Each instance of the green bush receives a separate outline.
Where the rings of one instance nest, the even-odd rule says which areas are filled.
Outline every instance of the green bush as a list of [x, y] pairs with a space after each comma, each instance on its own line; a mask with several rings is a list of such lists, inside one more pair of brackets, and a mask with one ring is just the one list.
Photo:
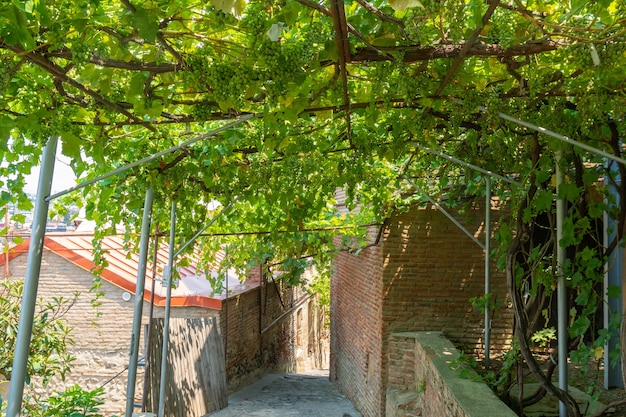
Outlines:
[[[70, 369], [70, 363], [76, 359], [67, 353], [67, 349], [73, 342], [69, 334], [71, 330], [63, 316], [73, 303], [61, 297], [54, 297], [51, 301], [47, 301], [42, 298], [38, 298], [33, 324], [33, 329], [26, 371], [26, 382], [30, 384], [30, 378], [34, 376], [41, 377], [44, 385], [48, 383], [51, 377], [57, 375], [64, 379], [65, 375]], [[20, 312], [23, 289], [23, 281], [18, 281], [7, 280], [0, 283], [0, 331], [3, 339], [0, 345], [0, 375], [10, 380]]]
[[102, 387], [89, 391], [83, 389], [77, 385], [68, 388], [64, 391], [58, 391], [41, 403], [37, 411], [29, 413], [33, 417], [104, 417], [99, 412], [99, 406], [103, 404], [102, 396], [104, 392]]

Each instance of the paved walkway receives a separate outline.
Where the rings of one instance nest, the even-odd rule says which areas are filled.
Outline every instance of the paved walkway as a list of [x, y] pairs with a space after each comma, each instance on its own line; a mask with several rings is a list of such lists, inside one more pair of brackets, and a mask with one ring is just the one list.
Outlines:
[[210, 417], [330, 417], [361, 417], [347, 398], [338, 392], [336, 387], [329, 380], [327, 371], [313, 371], [305, 374], [273, 374], [265, 377], [254, 384], [234, 394], [229, 397], [229, 406], [225, 409], [209, 414]]

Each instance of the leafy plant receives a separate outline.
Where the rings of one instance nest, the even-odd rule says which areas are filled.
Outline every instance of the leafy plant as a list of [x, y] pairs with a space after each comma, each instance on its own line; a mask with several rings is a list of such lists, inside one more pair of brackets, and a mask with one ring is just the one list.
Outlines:
[[99, 406], [104, 403], [103, 398], [104, 391], [101, 387], [90, 391], [82, 389], [79, 385], [74, 385], [62, 391], [58, 391], [44, 400], [39, 402], [37, 410], [33, 409], [29, 410], [29, 415], [36, 417], [104, 417], [99, 411]]
[[[67, 349], [73, 342], [70, 336], [71, 329], [63, 317], [66, 311], [71, 308], [72, 302], [61, 297], [48, 301], [41, 298], [37, 301], [36, 314], [34, 318], [32, 336], [26, 371], [26, 379], [28, 384], [32, 377], [39, 376], [45, 386], [52, 376], [59, 375], [62, 379], [69, 372], [73, 357], [67, 353]], [[3, 336], [3, 341], [0, 345], [0, 374], [8, 380], [10, 379], [19, 319], [23, 289], [23, 282], [18, 280], [5, 280], [0, 283], [0, 332]]]
[[[599, 338], [593, 318], [604, 297], [599, 286], [603, 266], [625, 234], [626, 202], [626, 168], [622, 163], [607, 167], [606, 154], [623, 159], [626, 111], [624, 72], [626, 53], [626, 4], [617, 0], [563, 2], [555, 0], [509, 4], [484, 0], [330, 2], [330, 7], [315, 1], [221, 0], [208, 5], [186, 1], [98, 1], [5, 3], [0, 16], [0, 213], [11, 203], [20, 210], [32, 210], [32, 204], [23, 191], [26, 176], [39, 162], [42, 146], [50, 137], [60, 137], [61, 150], [80, 179], [92, 179], [153, 154], [160, 157], [87, 187], [74, 199], [83, 201], [87, 216], [98, 223], [100, 237], [122, 223], [129, 243], [138, 240], [144, 192], [150, 183], [156, 191], [153, 223], [168, 225], [171, 199], [181, 206], [177, 231], [182, 240], [191, 238], [214, 213], [215, 200], [224, 206], [236, 200], [232, 211], [221, 216], [198, 240], [207, 266], [219, 247], [230, 246], [229, 263], [241, 273], [255, 266], [282, 268], [284, 278], [296, 284], [310, 257], [325, 267], [345, 242], [344, 235], [364, 245], [369, 226], [382, 223], [392, 211], [423, 198], [406, 180], [411, 178], [427, 193], [457, 207], [482, 193], [483, 175], [440, 158], [441, 153], [479, 166], [485, 171], [516, 179], [516, 186], [494, 180], [493, 193], [511, 214], [507, 225], [496, 232], [501, 244], [497, 264], [507, 271], [521, 356], [549, 391], [558, 394], [528, 348], [529, 339], [540, 327], [541, 312], [550, 304], [556, 278], [563, 271], [574, 300], [570, 330], [571, 342]], [[571, 256], [562, 266], [557, 263], [554, 202], [563, 198], [568, 206], [561, 243]], [[605, 248], [599, 233], [603, 212], [616, 221], [615, 238]], [[566, 180], [555, 189], [556, 154]], [[192, 137], [203, 139], [173, 152], [165, 150]], [[542, 134], [550, 130], [569, 138], [568, 143]], [[226, 119], [234, 123], [229, 129], [212, 134]], [[541, 127], [521, 126], [506, 114]], [[584, 343], [573, 343], [583, 360]], [[576, 405], [568, 401], [571, 415], [579, 415]], [[337, 189], [346, 197], [337, 201]], [[599, 149], [604, 157], [588, 150]]]
[[538, 343], [540, 347], [548, 347], [552, 342], [556, 340], [556, 331], [554, 327], [550, 327], [543, 329], [536, 332], [531, 336], [531, 341]]

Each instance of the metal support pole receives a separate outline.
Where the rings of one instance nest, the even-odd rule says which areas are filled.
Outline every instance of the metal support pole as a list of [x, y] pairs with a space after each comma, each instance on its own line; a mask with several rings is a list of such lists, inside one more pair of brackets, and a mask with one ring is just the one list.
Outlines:
[[[610, 323], [611, 315], [615, 313], [622, 313], [623, 309], [622, 304], [622, 296], [621, 292], [617, 297], [609, 297], [609, 286], [615, 286], [623, 289], [622, 278], [623, 273], [622, 258], [622, 247], [618, 244], [609, 255], [609, 260], [605, 268], [603, 288], [604, 299], [603, 314], [603, 322], [604, 328], [612, 333], [605, 346], [604, 353], [604, 386], [606, 390], [615, 387], [622, 388], [623, 386], [621, 358], [618, 357], [616, 361], [611, 358], [611, 353], [620, 348], [619, 332], [615, 332], [615, 328], [611, 329]], [[604, 228], [603, 239], [604, 247], [608, 247], [611, 241], [615, 238], [618, 225], [616, 221], [605, 211], [603, 219], [604, 221]], [[615, 205], [619, 207], [620, 201], [620, 196], [618, 191], [612, 182], [607, 176], [604, 183], [609, 185], [609, 192], [615, 199]], [[614, 177], [617, 184], [621, 183], [621, 179], [617, 167], [611, 162], [607, 160], [607, 170], [611, 172]]]
[[149, 377], [151, 370], [150, 366], [151, 354], [152, 324], [154, 315], [155, 281], [157, 270], [157, 266], [159, 243], [159, 229], [157, 224], [155, 232], [153, 257], [152, 262], [153, 269], [152, 270], [150, 300], [148, 318], [148, 325], [145, 338], [146, 351], [144, 355], [145, 365], [143, 388], [142, 412], [145, 412], [146, 404], [147, 390], [149, 381]]
[[43, 150], [41, 167], [35, 205], [23, 291], [21, 309], [11, 375], [6, 416], [11, 417], [18, 417], [20, 414], [25, 383], [32, 331], [43, 249], [49, 203], [45, 200], [51, 191], [52, 182], [58, 137], [50, 137]]
[[128, 372], [126, 407], [125, 417], [131, 417], [133, 413], [134, 403], [135, 388], [137, 372], [139, 343], [141, 331], [142, 313], [148, 250], [150, 234], [151, 224], [152, 207], [154, 199], [154, 188], [150, 183], [146, 191], [142, 223], [136, 287], [135, 290], [135, 303], [130, 348], [130, 356]]
[[491, 179], [487, 176], [485, 180], [486, 194], [485, 221], [485, 300], [486, 300], [484, 313], [485, 327], [484, 341], [485, 347], [484, 362], [486, 367], [489, 367], [490, 361], [490, 337], [491, 325], [490, 310], [491, 306], [490, 291], [490, 254], [491, 232]]
[[[557, 306], [558, 328], [557, 334], [558, 348], [558, 378], [559, 388], [564, 391], [568, 391], [568, 343], [569, 339], [568, 330], [568, 321], [567, 291], [565, 279], [565, 274], [563, 269], [566, 258], [565, 248], [562, 247], [561, 242], [563, 235], [563, 223], [565, 216], [565, 200], [558, 197], [558, 192], [564, 180], [564, 175], [560, 167], [562, 156], [562, 151], [557, 151], [556, 166], [557, 200], [556, 204], [557, 230], [556, 242], [557, 252], [558, 275], [557, 282]], [[564, 402], [559, 402], [559, 413], [560, 417], [567, 417], [567, 410]]]
[[171, 207], [170, 236], [169, 245], [169, 250], [165, 281], [167, 286], [166, 291], [166, 302], [164, 316], [162, 353], [159, 398], [158, 417], [164, 417], [164, 413], [167, 375], [167, 356], [169, 336], [169, 324], [171, 301], [174, 252], [176, 220], [176, 203], [172, 200]]

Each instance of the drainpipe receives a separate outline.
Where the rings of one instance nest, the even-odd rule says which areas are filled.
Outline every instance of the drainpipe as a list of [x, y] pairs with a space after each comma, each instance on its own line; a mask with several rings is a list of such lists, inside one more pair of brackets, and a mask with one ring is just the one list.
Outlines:
[[167, 376], [167, 356], [169, 336], [169, 324], [171, 301], [172, 284], [174, 251], [175, 239], [176, 215], [176, 203], [172, 200], [171, 207], [170, 238], [169, 245], [169, 250], [165, 281], [166, 285], [166, 302], [164, 315], [162, 352], [161, 363], [161, 371], [158, 414], [159, 417], [164, 417], [164, 412]]
[[6, 417], [19, 417], [21, 409], [24, 387], [27, 371], [27, 365], [30, 347], [40, 272], [49, 202], [45, 198], [50, 195], [52, 183], [58, 137], [50, 137], [43, 150], [41, 167], [32, 226], [22, 299], [21, 310], [12, 368]]
[[139, 260], [138, 264], [137, 279], [135, 291], [135, 303], [130, 348], [130, 355], [127, 388], [125, 417], [133, 417], [135, 388], [137, 373], [139, 342], [141, 332], [142, 312], [148, 249], [150, 235], [152, 208], [154, 197], [154, 189], [152, 184], [149, 184], [146, 191], [141, 231]]
[[[568, 320], [567, 291], [565, 278], [565, 274], [563, 268], [566, 258], [565, 248], [562, 247], [561, 242], [563, 235], [563, 223], [565, 216], [565, 200], [558, 197], [558, 192], [564, 180], [564, 176], [561, 170], [560, 165], [562, 158], [562, 151], [557, 151], [556, 164], [557, 202], [556, 201], [557, 233], [556, 239], [558, 272], [557, 283], [557, 307], [558, 329], [557, 333], [558, 349], [558, 376], [559, 388], [564, 391], [568, 392], [568, 371], [567, 367], [568, 359], [568, 343], [569, 339], [568, 330]], [[567, 417], [567, 410], [563, 402], [559, 402], [559, 413], [560, 417]]]

